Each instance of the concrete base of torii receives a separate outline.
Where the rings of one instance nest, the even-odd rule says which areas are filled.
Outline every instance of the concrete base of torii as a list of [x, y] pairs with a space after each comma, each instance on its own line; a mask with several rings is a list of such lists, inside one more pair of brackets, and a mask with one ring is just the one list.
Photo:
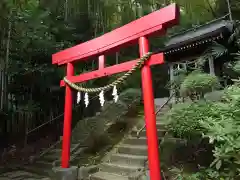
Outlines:
[[77, 180], [78, 178], [78, 167], [73, 166], [69, 168], [65, 168], [57, 167], [53, 168], [53, 176], [55, 179], [56, 180]]

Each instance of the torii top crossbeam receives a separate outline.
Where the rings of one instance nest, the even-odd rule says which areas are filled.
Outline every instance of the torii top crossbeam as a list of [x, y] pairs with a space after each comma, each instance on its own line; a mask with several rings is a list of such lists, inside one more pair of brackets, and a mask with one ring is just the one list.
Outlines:
[[134, 44], [138, 39], [140, 37], [149, 36], [160, 33], [164, 33], [166, 29], [178, 23], [179, 15], [178, 9], [175, 3], [152, 13], [121, 27], [94, 39], [78, 45], [59, 52], [55, 54], [53, 54], [52, 59], [52, 63], [55, 64], [62, 65], [67, 63], [72, 62], [89, 59], [96, 56], [104, 54], [110, 51], [115, 51], [118, 49], [130, 44]]

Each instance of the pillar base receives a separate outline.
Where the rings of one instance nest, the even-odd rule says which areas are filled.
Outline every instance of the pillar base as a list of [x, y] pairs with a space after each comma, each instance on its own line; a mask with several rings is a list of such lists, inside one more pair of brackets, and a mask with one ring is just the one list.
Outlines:
[[53, 176], [55, 179], [56, 180], [77, 180], [78, 176], [78, 167], [73, 166], [68, 168], [54, 167], [53, 170]]

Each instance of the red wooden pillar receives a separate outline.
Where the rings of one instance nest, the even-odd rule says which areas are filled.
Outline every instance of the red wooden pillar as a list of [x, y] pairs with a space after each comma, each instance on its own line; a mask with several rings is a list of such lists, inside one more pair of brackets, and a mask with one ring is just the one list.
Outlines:
[[[141, 71], [142, 79], [142, 86], [144, 105], [144, 109], [146, 128], [147, 137], [148, 151], [148, 159], [149, 163], [150, 175], [151, 180], [161, 180], [159, 152], [158, 147], [158, 141], [156, 123], [155, 109], [154, 104], [154, 100], [152, 82], [152, 76], [150, 66], [148, 61], [147, 60]], [[140, 58], [144, 55], [149, 52], [149, 43], [147, 38], [146, 37], [142, 37], [140, 38], [139, 39], [139, 44]]]
[[[72, 113], [72, 101], [73, 95], [72, 97], [72, 92], [71, 88], [67, 85], [66, 84], [65, 96], [65, 100], [64, 119], [63, 135], [62, 150], [62, 168], [69, 168], [70, 153], [71, 137], [71, 131]], [[74, 68], [72, 63], [67, 63], [67, 68], [66, 77], [73, 76], [74, 74]]]

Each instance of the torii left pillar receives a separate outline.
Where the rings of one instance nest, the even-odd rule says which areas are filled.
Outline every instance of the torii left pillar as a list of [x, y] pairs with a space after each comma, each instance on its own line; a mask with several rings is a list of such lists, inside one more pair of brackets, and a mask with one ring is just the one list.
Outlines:
[[[66, 84], [65, 95], [65, 99], [64, 116], [63, 133], [62, 146], [66, 148], [62, 148], [62, 167], [53, 168], [56, 180], [77, 180], [78, 172], [78, 168], [75, 166], [69, 167], [70, 157], [71, 137], [71, 130], [72, 112], [73, 96], [72, 89], [67, 85]], [[72, 77], [74, 74], [74, 67], [72, 63], [67, 63], [66, 70], [66, 77]]]
[[[128, 71], [137, 63], [139, 59], [125, 62], [108, 67], [105, 67], [105, 55], [110, 52], [116, 52], [121, 48], [125, 47], [128, 45], [139, 44], [139, 49], [140, 57], [144, 56], [145, 54], [149, 52], [149, 45], [148, 38], [153, 35], [159, 34], [161, 35], [165, 33], [166, 29], [178, 23], [179, 19], [179, 10], [176, 4], [173, 4], [154, 12], [135, 21], [97, 38], [84, 43], [62, 51], [53, 55], [52, 64], [67, 65], [67, 71], [66, 75], [68, 80], [73, 83], [78, 83], [119, 73]], [[142, 86], [147, 137], [148, 155], [150, 174], [150, 180], [161, 180], [160, 171], [160, 164], [158, 148], [158, 142], [155, 113], [151, 71], [150, 66], [164, 63], [163, 53], [159, 53], [151, 56], [145, 63], [141, 70], [142, 80]], [[76, 180], [77, 168], [69, 166], [70, 158], [71, 127], [72, 111], [72, 93], [70, 87], [63, 81], [59, 84], [62, 86], [66, 86], [65, 107], [64, 122], [63, 139], [62, 154], [62, 168], [55, 169], [59, 177], [56, 178], [59, 180]], [[98, 57], [99, 65], [98, 70], [74, 76], [73, 62], [80, 61], [84, 61]]]

